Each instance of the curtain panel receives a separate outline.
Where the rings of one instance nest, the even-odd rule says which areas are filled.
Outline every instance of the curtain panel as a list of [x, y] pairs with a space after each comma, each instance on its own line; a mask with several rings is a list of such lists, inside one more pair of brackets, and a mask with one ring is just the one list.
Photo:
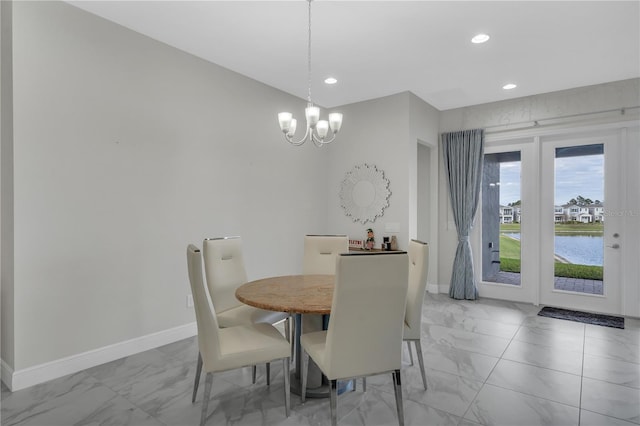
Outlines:
[[441, 138], [445, 169], [448, 178], [449, 192], [453, 215], [458, 235], [458, 243], [454, 261], [449, 293], [451, 298], [458, 299], [476, 300], [478, 296], [477, 286], [474, 277], [474, 271], [471, 247], [469, 240], [469, 236], [478, 205], [483, 163], [484, 143], [484, 129], [475, 129], [441, 134]]

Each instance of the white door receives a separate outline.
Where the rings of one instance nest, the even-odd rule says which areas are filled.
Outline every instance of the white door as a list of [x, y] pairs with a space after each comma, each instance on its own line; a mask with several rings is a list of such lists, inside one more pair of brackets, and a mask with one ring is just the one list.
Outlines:
[[540, 230], [539, 239], [539, 291], [541, 304], [563, 308], [616, 314], [622, 311], [620, 276], [621, 254], [624, 250], [622, 218], [614, 213], [621, 210], [621, 195], [623, 187], [621, 177], [622, 164], [619, 134], [614, 131], [603, 131], [596, 134], [540, 138], [540, 201], [538, 213]]

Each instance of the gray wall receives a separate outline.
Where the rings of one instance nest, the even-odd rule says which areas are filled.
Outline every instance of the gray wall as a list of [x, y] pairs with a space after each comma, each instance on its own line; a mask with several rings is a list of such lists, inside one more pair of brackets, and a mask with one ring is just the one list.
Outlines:
[[185, 247], [190, 241], [199, 245], [205, 236], [240, 235], [244, 238], [248, 274], [251, 279], [300, 271], [303, 233], [326, 229], [326, 195], [328, 154], [311, 146], [293, 148], [283, 140], [277, 125], [277, 111], [305, 108], [302, 100], [182, 52], [60, 2], [18, 2], [14, 4], [13, 40], [14, 46], [14, 138], [15, 286], [3, 280], [3, 290], [13, 288], [14, 317], [3, 309], [3, 325], [13, 323], [13, 330], [3, 330], [3, 359], [16, 370], [193, 322], [193, 310], [185, 305], [189, 291], [185, 265]]
[[[410, 100], [410, 145], [409, 182], [410, 197], [409, 202], [409, 238], [417, 238], [428, 243], [430, 248], [429, 259], [429, 269], [427, 279], [428, 284], [427, 291], [436, 292], [438, 285], [438, 264], [439, 260], [438, 239], [438, 181], [439, 171], [438, 167], [440, 154], [439, 145], [439, 129], [440, 111], [411, 93]], [[417, 141], [417, 146], [412, 145]]]
[[[417, 189], [418, 196], [417, 203], [417, 212], [428, 212], [430, 209], [430, 196], [431, 186], [429, 169], [429, 165], [431, 161], [431, 149], [423, 144], [418, 144], [417, 154], [418, 160], [418, 166]], [[417, 238], [425, 242], [431, 240], [430, 230], [427, 214], [421, 214], [418, 216], [417, 231]]]
[[[496, 126], [518, 128], [517, 123], [548, 119], [564, 116], [635, 106], [639, 105], [640, 79], [626, 80], [530, 96], [504, 101], [442, 111], [439, 131], [444, 132], [475, 128], [484, 128]], [[595, 119], [591, 117], [576, 118], [575, 120], [585, 122]]]
[[[328, 190], [328, 228], [333, 233], [344, 233], [353, 238], [362, 239], [366, 238], [366, 229], [370, 227], [375, 231], [377, 247], [381, 243], [384, 236], [396, 236], [400, 249], [406, 249], [410, 238], [417, 238], [418, 180], [418, 144], [428, 140], [437, 156], [437, 135], [438, 111], [409, 92], [403, 93], [343, 106], [338, 109], [344, 113], [345, 124], [338, 135], [338, 141], [327, 147], [331, 161], [327, 172]], [[391, 195], [383, 216], [376, 219], [374, 223], [355, 222], [347, 216], [340, 204], [339, 192], [346, 173], [361, 163], [373, 164], [383, 171], [390, 182]], [[426, 211], [427, 222], [436, 226], [436, 219], [431, 211]], [[399, 232], [389, 232], [387, 226], [399, 225]], [[437, 161], [433, 161], [423, 173], [429, 173], [432, 167], [437, 168]], [[437, 170], [433, 170], [432, 181], [436, 182]], [[433, 184], [434, 203], [437, 186]]]
[[[408, 206], [409, 192], [407, 184], [408, 180], [409, 132], [409, 92], [399, 94], [344, 106], [339, 108], [344, 114], [345, 123], [339, 135], [339, 141], [328, 147], [331, 162], [325, 178], [328, 182], [328, 226], [333, 232], [346, 234], [353, 238], [366, 239], [366, 229], [370, 227], [375, 231], [377, 245], [381, 244], [383, 236], [388, 235], [385, 231], [385, 223], [400, 223], [400, 232], [397, 234], [399, 245], [406, 248], [408, 231]], [[364, 163], [375, 166], [384, 172], [385, 176], [390, 182], [391, 195], [389, 199], [389, 206], [384, 211], [384, 215], [373, 223], [355, 222], [347, 216], [340, 204], [339, 192], [346, 173], [355, 166]]]
[[14, 363], [14, 317], [13, 244], [13, 113], [12, 60], [12, 3], [3, 1], [0, 4], [0, 97], [1, 101], [0, 106], [0, 233], [1, 237], [0, 254], [1, 288], [1, 328], [2, 344], [0, 345], [2, 360], [10, 365]]

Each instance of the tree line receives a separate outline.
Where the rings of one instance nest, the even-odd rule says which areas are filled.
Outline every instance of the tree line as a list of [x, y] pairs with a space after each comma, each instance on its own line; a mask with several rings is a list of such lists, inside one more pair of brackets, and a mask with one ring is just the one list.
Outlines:
[[[576, 198], [573, 198], [566, 203], [572, 205], [582, 206], [586, 206], [594, 204], [597, 205], [601, 205], [602, 201], [596, 199], [595, 201], [589, 198], [586, 198], [579, 194]], [[515, 207], [521, 205], [521, 199], [514, 202], [508, 203], [508, 206]]]

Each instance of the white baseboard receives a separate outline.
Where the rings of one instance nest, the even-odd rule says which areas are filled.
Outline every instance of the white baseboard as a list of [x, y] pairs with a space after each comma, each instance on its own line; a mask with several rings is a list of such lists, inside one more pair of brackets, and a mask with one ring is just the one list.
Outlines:
[[437, 284], [433, 284], [427, 283], [426, 287], [426, 291], [429, 293], [438, 293], [439, 291], [439, 287]]
[[16, 391], [50, 380], [70, 374], [141, 352], [191, 337], [197, 334], [197, 327], [195, 322], [185, 325], [139, 337], [100, 348], [20, 370], [15, 371], [2, 360], [1, 365], [2, 380], [11, 391]]
[[3, 383], [10, 389], [11, 389], [12, 378], [13, 372], [13, 368], [7, 364], [4, 360], [0, 360], [0, 377]]
[[449, 291], [449, 285], [445, 284], [431, 283], [428, 282], [426, 286], [426, 292], [436, 294], [441, 293], [448, 293]]

